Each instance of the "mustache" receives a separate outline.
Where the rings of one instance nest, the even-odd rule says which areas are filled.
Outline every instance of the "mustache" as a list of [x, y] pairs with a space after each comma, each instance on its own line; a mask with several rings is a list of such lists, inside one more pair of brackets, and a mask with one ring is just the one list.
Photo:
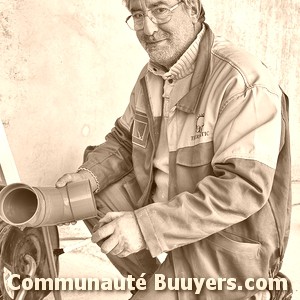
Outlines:
[[141, 36], [142, 41], [148, 44], [148, 43], [152, 43], [156, 42], [169, 38], [169, 34], [163, 33], [159, 34], [154, 34], [150, 36], [149, 35], [145, 35]]

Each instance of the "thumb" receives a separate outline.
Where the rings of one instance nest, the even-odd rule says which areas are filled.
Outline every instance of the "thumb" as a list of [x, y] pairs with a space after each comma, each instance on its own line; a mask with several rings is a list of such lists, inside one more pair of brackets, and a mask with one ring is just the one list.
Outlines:
[[61, 188], [59, 187], [64, 187], [68, 182], [77, 181], [81, 178], [80, 177], [77, 173], [69, 173], [67, 174], [66, 174], [59, 178], [55, 184], [56, 187]]
[[111, 222], [116, 219], [124, 215], [126, 213], [122, 212], [108, 212], [104, 217], [99, 220], [97, 224], [93, 227], [93, 232], [95, 232], [99, 229], [104, 225]]
[[66, 174], [64, 175], [60, 178], [57, 181], [55, 185], [57, 188], [64, 187], [68, 182], [72, 181], [72, 175], [70, 174]]

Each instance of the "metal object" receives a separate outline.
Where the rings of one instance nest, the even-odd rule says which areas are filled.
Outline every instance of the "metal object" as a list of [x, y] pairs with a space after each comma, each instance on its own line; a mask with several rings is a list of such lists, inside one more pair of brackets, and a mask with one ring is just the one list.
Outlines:
[[[30, 259], [25, 259], [29, 255], [34, 259], [36, 266], [35, 278], [56, 278], [58, 266], [58, 258], [53, 256], [52, 249], [55, 248], [59, 248], [59, 235], [56, 227], [38, 228], [26, 228], [22, 231], [15, 226], [7, 225], [5, 232], [3, 232], [1, 245], [0, 266], [0, 286], [4, 299], [15, 299], [18, 295], [17, 291], [10, 290], [8, 283], [8, 279], [12, 273], [20, 275], [20, 281], [32, 274], [29, 263], [32, 263]], [[25, 299], [28, 300], [42, 300], [53, 290], [47, 289], [45, 290], [31, 290], [27, 291]], [[55, 295], [55, 300], [60, 300], [59, 296]]]
[[[46, 246], [47, 258], [49, 266], [50, 275], [52, 278], [56, 278], [58, 277], [58, 273], [56, 265], [55, 260], [53, 253], [53, 247], [50, 234], [49, 229], [48, 227], [42, 227], [42, 229], [45, 245]], [[62, 300], [60, 291], [58, 291], [54, 290], [53, 292], [55, 300]]]
[[65, 248], [54, 249], [53, 252], [54, 255], [58, 256], [65, 253], [71, 252], [75, 250], [91, 243], [91, 238], [88, 238], [82, 241], [69, 246], [63, 247]]
[[[24, 258], [24, 260], [27, 264], [27, 267], [26, 274], [29, 278], [33, 279], [37, 269], [37, 265], [35, 260], [28, 254], [26, 254]], [[22, 286], [21, 288], [17, 295], [16, 300], [24, 300], [26, 296], [27, 292]]]

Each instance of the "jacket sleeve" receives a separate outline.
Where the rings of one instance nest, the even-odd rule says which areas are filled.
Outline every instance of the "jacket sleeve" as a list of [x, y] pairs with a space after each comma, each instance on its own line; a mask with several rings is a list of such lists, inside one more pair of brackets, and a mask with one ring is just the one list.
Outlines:
[[104, 143], [94, 147], [88, 147], [85, 152], [84, 158], [84, 162], [78, 169], [87, 169], [98, 179], [98, 191], [117, 181], [132, 170], [132, 152], [131, 131], [133, 120], [134, 96], [134, 92], [132, 92], [129, 105], [127, 107], [125, 112], [122, 117], [117, 120], [113, 129], [106, 137]]
[[213, 139], [214, 153], [212, 164], [214, 176], [208, 176], [198, 183], [194, 193], [184, 192], [176, 196], [167, 203], [154, 203], [135, 211], [141, 229], [152, 256], [189, 244], [196, 242], [239, 222], [243, 221], [263, 207], [267, 201], [271, 191], [278, 155], [280, 150], [281, 122], [280, 92], [274, 94], [262, 87], [253, 87], [227, 100], [220, 109], [218, 120], [215, 126]]

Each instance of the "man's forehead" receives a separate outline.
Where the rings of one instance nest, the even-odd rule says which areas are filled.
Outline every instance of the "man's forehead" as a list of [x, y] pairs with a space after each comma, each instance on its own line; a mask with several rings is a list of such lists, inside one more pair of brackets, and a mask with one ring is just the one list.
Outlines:
[[176, 2], [173, 0], [128, 0], [129, 4], [128, 6], [129, 10], [134, 10], [146, 8], [156, 6], [162, 4], [170, 6], [174, 4], [174, 1], [176, 5]]

